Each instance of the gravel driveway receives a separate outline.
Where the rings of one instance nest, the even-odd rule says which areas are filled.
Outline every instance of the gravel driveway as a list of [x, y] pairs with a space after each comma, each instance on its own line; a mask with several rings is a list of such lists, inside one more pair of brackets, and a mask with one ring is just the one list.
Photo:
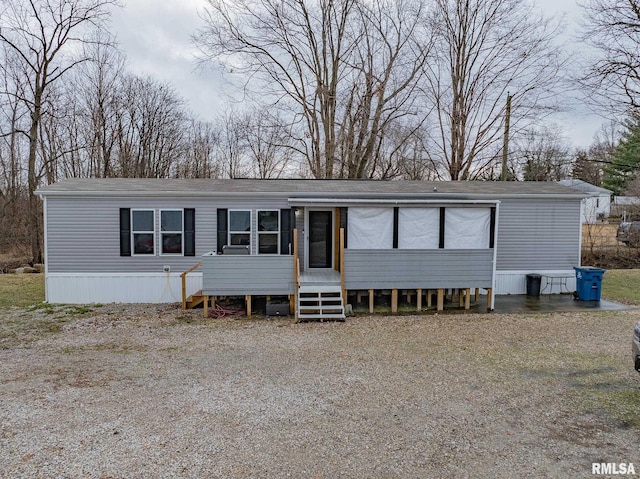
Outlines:
[[269, 477], [416, 477], [591, 477], [592, 462], [632, 462], [640, 474], [640, 376], [633, 370], [630, 355], [631, 333], [640, 311], [531, 315], [472, 314], [349, 318], [346, 323], [293, 324], [290, 320], [203, 320], [198, 311], [184, 313], [172, 306], [106, 306], [90, 308], [77, 307], [0, 311], [0, 477], [146, 478]]

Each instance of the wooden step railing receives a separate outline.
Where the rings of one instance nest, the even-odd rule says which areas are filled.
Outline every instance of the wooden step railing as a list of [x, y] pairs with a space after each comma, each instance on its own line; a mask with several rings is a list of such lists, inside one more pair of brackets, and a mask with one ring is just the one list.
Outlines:
[[182, 291], [182, 309], [185, 310], [187, 309], [187, 299], [186, 282], [186, 278], [188, 274], [194, 271], [202, 265], [201, 261], [187, 270], [180, 274]]

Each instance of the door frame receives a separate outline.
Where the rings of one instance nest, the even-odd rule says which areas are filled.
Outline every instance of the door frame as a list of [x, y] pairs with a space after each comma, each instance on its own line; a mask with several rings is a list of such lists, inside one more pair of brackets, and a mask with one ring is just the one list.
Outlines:
[[[305, 252], [304, 259], [304, 271], [328, 271], [334, 269], [336, 251], [335, 250], [335, 237], [336, 233], [335, 229], [335, 208], [319, 207], [318, 208], [312, 207], [313, 208], [306, 207], [304, 213], [304, 232], [305, 230], [304, 241]], [[321, 211], [326, 211], [331, 213], [331, 217], [330, 221], [332, 234], [332, 237], [327, 239], [330, 240], [331, 250], [330, 267], [326, 268], [309, 268], [310, 248], [310, 238], [309, 217], [309, 213], [312, 212]]]

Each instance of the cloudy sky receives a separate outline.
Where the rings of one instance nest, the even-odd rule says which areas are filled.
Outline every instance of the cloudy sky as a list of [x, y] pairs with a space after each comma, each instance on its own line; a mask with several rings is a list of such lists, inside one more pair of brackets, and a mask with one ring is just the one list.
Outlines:
[[[128, 58], [130, 70], [138, 74], [150, 75], [161, 81], [170, 82], [179, 94], [189, 102], [190, 110], [203, 119], [213, 119], [218, 111], [225, 108], [228, 93], [232, 92], [231, 87], [217, 71], [198, 66], [190, 37], [202, 23], [197, 13], [204, 8], [205, 0], [124, 0], [125, 6], [113, 12], [112, 29]], [[575, 146], [587, 147], [592, 141], [594, 134], [602, 122], [601, 118], [589, 113], [583, 106], [575, 105], [574, 110], [555, 119]], [[565, 38], [572, 49], [581, 50], [575, 39], [580, 12], [577, 0], [537, 0], [536, 4], [548, 16], [564, 15], [566, 24]]]

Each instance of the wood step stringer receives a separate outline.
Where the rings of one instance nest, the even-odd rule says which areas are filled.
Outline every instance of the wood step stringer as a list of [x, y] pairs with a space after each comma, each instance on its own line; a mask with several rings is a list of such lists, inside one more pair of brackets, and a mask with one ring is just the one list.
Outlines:
[[206, 297], [202, 294], [202, 290], [200, 290], [195, 293], [187, 297], [186, 302], [187, 308], [191, 309], [203, 303]]

